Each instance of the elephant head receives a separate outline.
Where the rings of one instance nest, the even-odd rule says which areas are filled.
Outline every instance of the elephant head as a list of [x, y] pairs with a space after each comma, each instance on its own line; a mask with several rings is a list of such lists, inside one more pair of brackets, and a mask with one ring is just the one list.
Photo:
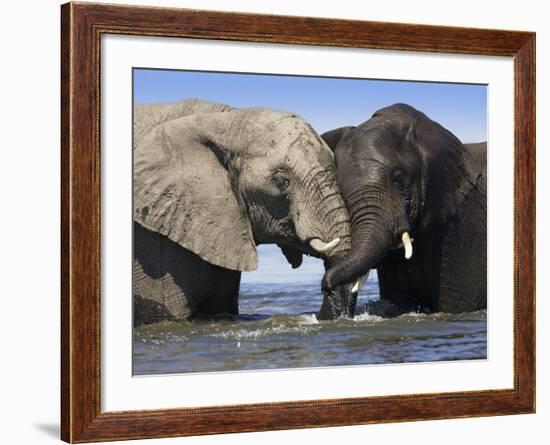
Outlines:
[[335, 152], [338, 183], [350, 214], [351, 223], [352, 247], [350, 255], [325, 273], [322, 285], [325, 290], [347, 283], [352, 283], [373, 268], [393, 249], [400, 249], [405, 260], [409, 260], [414, 254], [416, 248], [440, 226], [455, 216], [460, 205], [477, 181], [467, 152], [461, 142], [450, 132], [413, 107], [403, 104], [395, 104], [374, 113], [371, 119], [356, 127], [349, 127], [333, 130], [322, 136]]
[[[194, 100], [165, 105], [148, 105], [136, 110], [134, 132], [134, 220], [145, 228], [160, 233], [214, 265], [237, 271], [251, 271], [257, 267], [256, 245], [263, 243], [279, 244], [292, 267], [299, 267], [304, 253], [323, 258], [329, 267], [350, 250], [349, 216], [336, 182], [333, 152], [303, 119], [293, 114], [264, 108], [235, 109], [228, 106]], [[151, 117], [146, 107], [154, 107], [154, 117], [160, 114], [166, 118]]]

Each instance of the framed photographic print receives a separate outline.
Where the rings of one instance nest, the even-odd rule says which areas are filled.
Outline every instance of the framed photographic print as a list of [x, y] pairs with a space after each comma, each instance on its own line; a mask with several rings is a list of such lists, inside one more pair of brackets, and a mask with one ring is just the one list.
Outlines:
[[535, 37], [534, 33], [146, 7], [69, 3], [62, 6], [62, 439], [69, 443], [524, 413], [535, 410]]

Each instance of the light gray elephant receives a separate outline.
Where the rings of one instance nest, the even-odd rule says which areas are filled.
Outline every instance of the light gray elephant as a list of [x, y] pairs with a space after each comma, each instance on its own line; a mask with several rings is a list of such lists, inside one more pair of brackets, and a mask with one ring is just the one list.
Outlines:
[[[134, 325], [164, 320], [181, 320], [199, 317], [233, 316], [238, 314], [238, 297], [241, 273], [257, 268], [256, 245], [276, 242], [294, 269], [302, 263], [302, 253], [323, 258], [328, 268], [350, 251], [349, 217], [336, 182], [333, 154], [326, 144], [303, 119], [293, 114], [264, 108], [236, 109], [226, 105], [197, 100], [188, 100], [174, 103], [136, 106], [134, 113]], [[342, 304], [355, 307], [353, 296], [343, 287], [340, 294], [326, 296], [323, 304], [324, 318], [330, 318], [330, 311]]]

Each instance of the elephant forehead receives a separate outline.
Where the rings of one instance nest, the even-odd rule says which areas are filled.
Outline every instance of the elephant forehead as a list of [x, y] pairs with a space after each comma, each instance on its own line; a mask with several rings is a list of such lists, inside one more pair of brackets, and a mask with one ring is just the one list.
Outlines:
[[297, 159], [316, 160], [323, 163], [333, 163], [333, 154], [331, 150], [310, 125], [301, 119], [297, 118], [292, 120], [292, 125], [291, 130], [285, 133], [283, 139], [278, 142], [284, 146], [287, 154], [295, 156]]
[[276, 133], [279, 137], [295, 135], [302, 132], [313, 131], [304, 119], [292, 113], [274, 110], [267, 108], [255, 108], [242, 111], [243, 115], [248, 116], [248, 119], [254, 121], [260, 130], [269, 133]]
[[299, 170], [310, 169], [318, 167], [327, 170], [334, 166], [334, 160], [332, 152], [323, 144], [309, 134], [302, 134], [292, 140], [281, 141], [282, 146], [282, 151], [284, 154], [284, 162], [292, 169]]
[[257, 126], [258, 132], [251, 142], [251, 151], [258, 155], [266, 155], [275, 161], [283, 161], [286, 157], [290, 161], [301, 159], [306, 159], [327, 162], [331, 162], [332, 157], [332, 153], [328, 147], [305, 121], [291, 116], [285, 116], [281, 119], [275, 120], [264, 126]]
[[293, 149], [295, 150], [290, 149], [289, 153], [296, 152], [295, 159], [297, 164], [313, 166], [318, 165], [326, 169], [334, 168], [335, 166], [333, 153], [322, 144], [319, 143], [315, 143], [310, 145], [308, 144], [299, 148]]

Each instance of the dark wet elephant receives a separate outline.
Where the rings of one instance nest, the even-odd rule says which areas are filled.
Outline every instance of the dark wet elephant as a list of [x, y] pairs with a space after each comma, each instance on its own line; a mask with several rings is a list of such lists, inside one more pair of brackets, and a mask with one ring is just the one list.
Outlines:
[[352, 238], [352, 252], [348, 258], [327, 271], [323, 280], [323, 289], [329, 289], [355, 280], [375, 267], [378, 273], [381, 300], [390, 301], [399, 311], [422, 310], [454, 313], [484, 309], [487, 303], [486, 175], [486, 143], [462, 144], [453, 134], [421, 112], [406, 104], [396, 104], [375, 112], [371, 119], [356, 127], [343, 127], [321, 135], [335, 152], [338, 182], [350, 214]]
[[[165, 320], [182, 320], [197, 317], [232, 316], [238, 314], [238, 297], [241, 272], [255, 269], [257, 265], [256, 244], [277, 243], [293, 268], [301, 265], [303, 253], [323, 258], [328, 268], [350, 251], [349, 216], [336, 182], [333, 153], [305, 121], [296, 115], [263, 108], [239, 109], [198, 100], [188, 100], [169, 104], [136, 106], [134, 114], [134, 323], [139, 324]], [[345, 312], [354, 309], [354, 299], [343, 289], [341, 294], [326, 297], [320, 315], [331, 318], [329, 308], [337, 307], [343, 300], [348, 308], [338, 309]], [[332, 305], [330, 298], [338, 298]]]

